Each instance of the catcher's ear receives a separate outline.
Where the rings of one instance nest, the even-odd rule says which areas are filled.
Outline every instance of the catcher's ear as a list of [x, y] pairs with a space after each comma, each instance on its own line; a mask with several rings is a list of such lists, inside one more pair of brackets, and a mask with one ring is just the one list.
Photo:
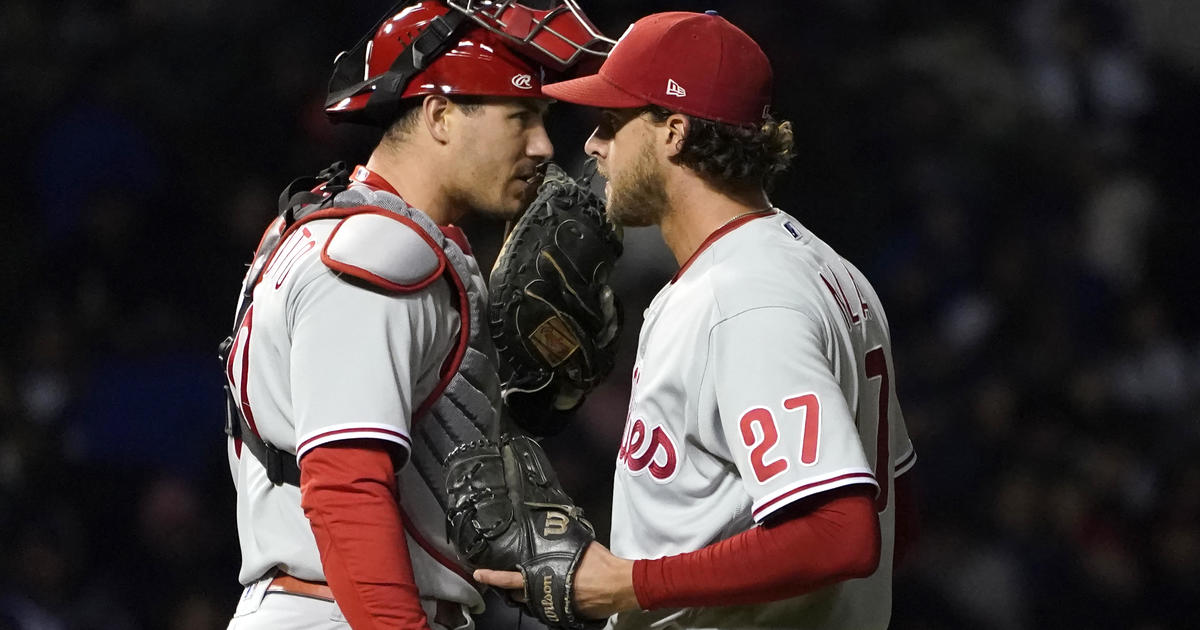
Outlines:
[[449, 140], [448, 114], [451, 108], [451, 103], [446, 97], [439, 95], [429, 95], [424, 98], [421, 105], [421, 121], [433, 139], [440, 144], [446, 144]]
[[674, 157], [680, 153], [685, 139], [690, 126], [690, 121], [687, 116], [679, 113], [673, 113], [661, 124], [665, 134], [665, 139], [666, 153], [667, 157]]

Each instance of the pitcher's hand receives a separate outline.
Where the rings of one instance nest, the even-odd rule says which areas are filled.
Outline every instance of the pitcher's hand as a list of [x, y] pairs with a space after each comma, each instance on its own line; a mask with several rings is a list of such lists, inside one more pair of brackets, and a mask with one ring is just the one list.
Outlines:
[[[639, 608], [632, 582], [633, 561], [617, 557], [601, 544], [593, 542], [585, 551], [574, 579], [575, 590], [574, 599], [577, 613], [583, 616], [598, 619], [604, 619], [618, 612]], [[473, 572], [476, 581], [509, 591], [510, 595], [518, 601], [525, 601], [525, 587], [523, 578], [519, 572], [480, 569]]]

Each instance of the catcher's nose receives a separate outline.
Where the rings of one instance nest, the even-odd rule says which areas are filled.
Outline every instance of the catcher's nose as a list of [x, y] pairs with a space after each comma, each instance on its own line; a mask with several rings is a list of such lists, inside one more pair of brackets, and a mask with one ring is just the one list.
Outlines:
[[526, 155], [540, 162], [547, 160], [553, 157], [554, 149], [553, 145], [544, 126], [542, 125], [537, 125], [530, 130], [526, 147]]

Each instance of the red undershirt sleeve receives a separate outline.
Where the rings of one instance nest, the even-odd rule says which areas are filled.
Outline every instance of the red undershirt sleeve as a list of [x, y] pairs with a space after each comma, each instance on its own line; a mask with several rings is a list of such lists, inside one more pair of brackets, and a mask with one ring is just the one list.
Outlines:
[[416, 587], [402, 522], [395, 495], [396, 485], [391, 444], [378, 440], [346, 440], [316, 447], [301, 459], [301, 504], [314, 532], [327, 582], [350, 626], [357, 630], [410, 629], [428, 627]]
[[634, 589], [640, 606], [645, 610], [670, 607], [726, 606], [768, 602], [801, 595], [847, 579], [869, 576], [878, 568], [881, 543], [879, 525], [872, 498], [873, 489], [866, 486], [851, 486], [812, 497], [777, 519], [696, 551], [652, 560], [636, 560], [633, 572]]

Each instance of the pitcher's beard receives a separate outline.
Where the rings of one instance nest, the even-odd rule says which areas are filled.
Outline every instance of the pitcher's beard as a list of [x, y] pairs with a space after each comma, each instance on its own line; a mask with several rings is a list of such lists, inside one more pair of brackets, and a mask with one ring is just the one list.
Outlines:
[[610, 220], [617, 224], [632, 227], [644, 227], [658, 224], [667, 210], [668, 198], [662, 167], [656, 161], [648, 142], [642, 149], [636, 161], [617, 178], [609, 180], [609, 197], [607, 203], [607, 210]]

